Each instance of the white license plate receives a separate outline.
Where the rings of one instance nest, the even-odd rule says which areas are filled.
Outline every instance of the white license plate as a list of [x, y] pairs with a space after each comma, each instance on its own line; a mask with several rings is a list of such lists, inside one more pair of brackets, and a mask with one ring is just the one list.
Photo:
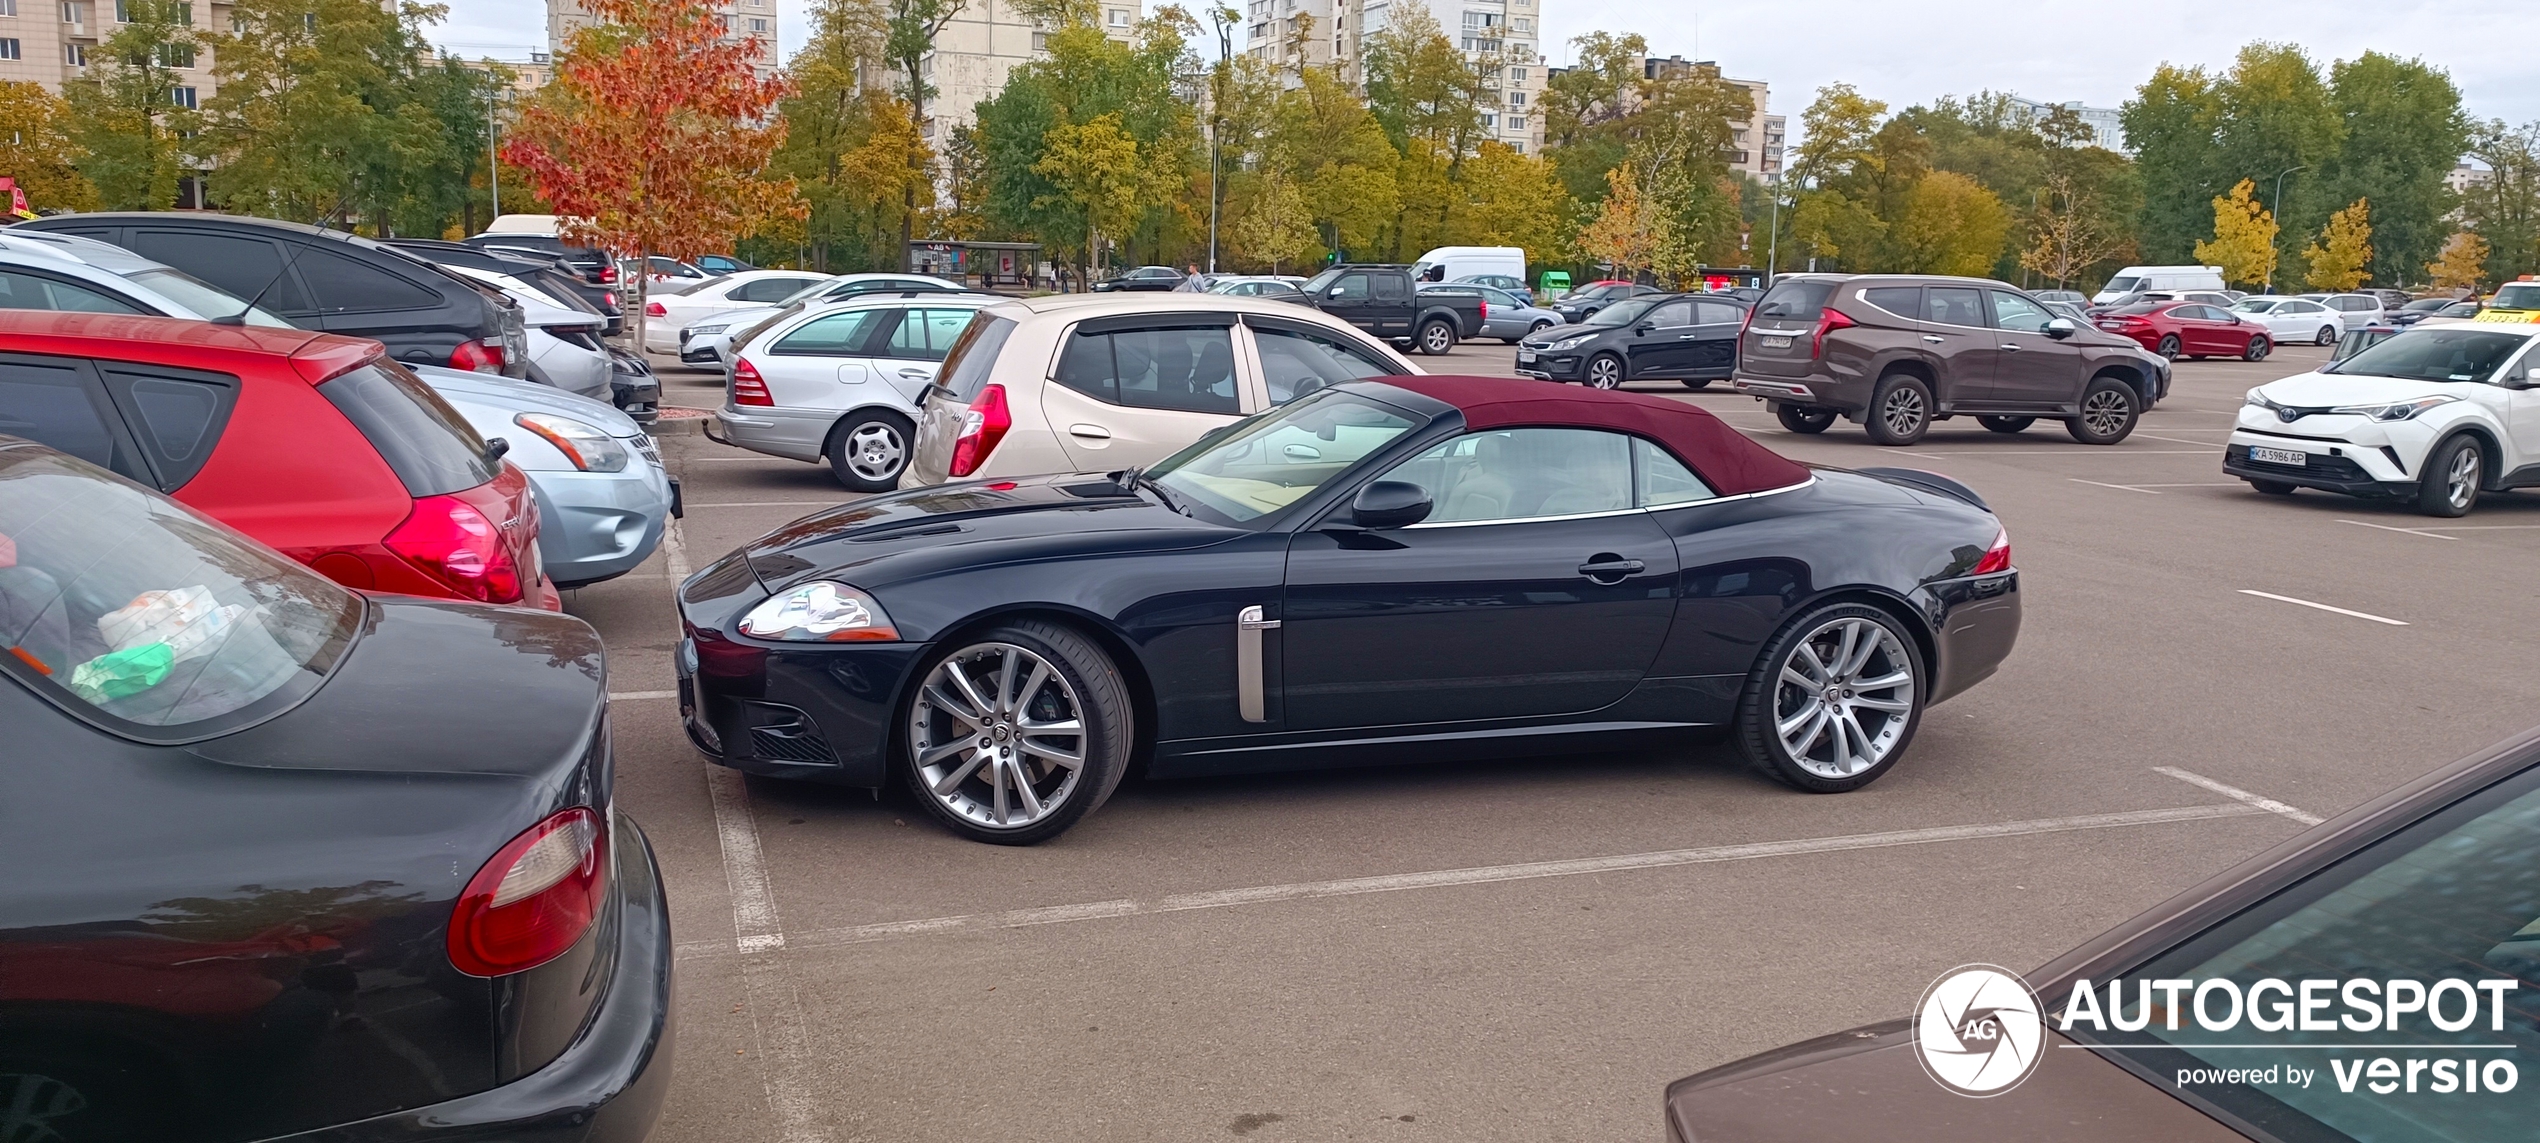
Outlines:
[[1787, 335], [1763, 335], [1760, 340], [1763, 348], [1788, 348], [1792, 343], [1792, 337]]
[[2253, 461], [2294, 466], [2306, 466], [2308, 454], [2304, 451], [2257, 447], [2252, 447], [2249, 454]]
[[2124, 327], [2122, 323], [2110, 322], [2102, 322], [2099, 327], [2105, 330], [2122, 330]]
[[1520, 349], [1516, 356], [1516, 360], [1521, 363], [1530, 363], [1537, 360], [1537, 352], [1531, 349]]

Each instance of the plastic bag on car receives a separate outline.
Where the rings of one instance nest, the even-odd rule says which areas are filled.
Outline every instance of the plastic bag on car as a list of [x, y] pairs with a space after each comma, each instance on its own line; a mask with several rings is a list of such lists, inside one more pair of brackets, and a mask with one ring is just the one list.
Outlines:
[[119, 652], [154, 643], [166, 643], [175, 661], [186, 661], [212, 652], [247, 611], [241, 604], [219, 604], [207, 586], [143, 592], [122, 608], [100, 617], [96, 625], [101, 636]]

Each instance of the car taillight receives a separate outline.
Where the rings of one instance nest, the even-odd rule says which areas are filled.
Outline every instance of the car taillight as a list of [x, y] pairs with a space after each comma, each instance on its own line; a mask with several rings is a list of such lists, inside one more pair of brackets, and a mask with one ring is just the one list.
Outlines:
[[1996, 537], [1970, 574], [1975, 575], [1985, 575], [2009, 571], [2012, 567], [2010, 543], [2006, 529], [1998, 528]]
[[1821, 310], [1821, 316], [1812, 334], [1811, 347], [1811, 360], [1822, 358], [1824, 338], [1831, 332], [1854, 327], [1855, 323], [1843, 314], [1831, 308]]
[[732, 385], [732, 401], [737, 406], [774, 406], [772, 395], [760, 374], [747, 359], [737, 359], [734, 366]]
[[1484, 321], [1487, 321], [1489, 310], [1489, 304], [1485, 298], [1481, 304], [1481, 315]]
[[600, 268], [597, 280], [599, 284], [613, 284], [619, 280], [619, 271], [613, 262], [605, 262]]
[[462, 341], [453, 351], [449, 360], [449, 367], [456, 370], [489, 373], [501, 373], [507, 357], [504, 347], [497, 342], [485, 340]]
[[418, 497], [408, 517], [382, 541], [389, 550], [465, 598], [491, 603], [512, 603], [523, 599], [523, 575], [498, 527], [475, 507], [453, 495]]
[[948, 466], [948, 475], [956, 478], [968, 476], [978, 470], [1012, 425], [1003, 386], [989, 383], [963, 413], [960, 430]]
[[592, 926], [604, 905], [609, 857], [608, 834], [596, 810], [575, 806], [552, 815], [510, 841], [481, 868], [465, 887], [451, 916], [445, 948], [458, 971], [481, 978], [510, 975], [540, 966], [567, 952]]
[[666, 309], [659, 301], [648, 301], [645, 307], [645, 316], [664, 318], [668, 317]]
[[618, 309], [621, 303], [617, 294], [614, 290], [603, 291], [603, 304], [610, 309]]

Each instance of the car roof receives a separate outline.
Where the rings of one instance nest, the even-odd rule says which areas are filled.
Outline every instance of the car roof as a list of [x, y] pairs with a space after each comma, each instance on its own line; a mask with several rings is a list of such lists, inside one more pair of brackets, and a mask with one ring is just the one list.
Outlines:
[[876, 291], [806, 305], [805, 312], [832, 312], [879, 305], [921, 302], [929, 306], [943, 305], [984, 307], [1008, 300], [1004, 296], [968, 291], [908, 290], [904, 291]]
[[1428, 375], [1387, 377], [1371, 380], [1458, 407], [1471, 431], [1518, 426], [1566, 426], [1626, 432], [1662, 443], [1723, 497], [1790, 487], [1810, 479], [1809, 469], [1750, 440], [1701, 407], [1656, 396], [1499, 377]]
[[274, 364], [287, 362], [294, 374], [314, 385], [383, 355], [385, 349], [376, 341], [288, 328], [225, 325], [165, 317], [77, 312], [0, 310], [0, 337], [8, 338], [12, 351], [97, 358], [235, 373], [255, 366], [270, 375]]

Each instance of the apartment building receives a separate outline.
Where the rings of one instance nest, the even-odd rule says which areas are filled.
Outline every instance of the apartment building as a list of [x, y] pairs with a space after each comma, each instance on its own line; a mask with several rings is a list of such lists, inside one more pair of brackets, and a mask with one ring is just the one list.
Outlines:
[[1768, 115], [1769, 85], [1766, 81], [1724, 76], [1715, 61], [1688, 61], [1679, 54], [1664, 58], [1644, 57], [1641, 65], [1646, 79], [1679, 78], [1699, 73], [1718, 78], [1749, 93], [1752, 109], [1747, 119], [1729, 121], [1731, 136], [1729, 163], [1731, 170], [1767, 182], [1775, 181], [1781, 171], [1785, 117]]
[[[935, 37], [931, 49], [921, 62], [922, 74], [937, 93], [930, 104], [924, 135], [939, 148], [953, 128], [974, 122], [977, 103], [996, 97], [1015, 67], [1046, 56], [1049, 31], [1007, 0], [969, 0]], [[1143, 13], [1138, 0], [1114, 0], [1098, 8], [1098, 23], [1107, 35], [1124, 42], [1131, 38]]]
[[2090, 132], [2093, 145], [2122, 154], [2132, 154], [2125, 142], [2120, 111], [2116, 109], [2090, 107], [2077, 100], [2059, 104], [2030, 100], [2013, 95], [2006, 97], [2009, 104], [2032, 122], [2038, 121], [2059, 110], [2072, 111]]
[[[226, 27], [231, 5], [210, 0], [0, 0], [0, 80], [35, 82], [57, 95], [65, 82], [85, 76], [90, 60], [133, 14], [138, 3], [169, 4], [185, 24], [201, 27]], [[214, 90], [210, 50], [199, 48], [164, 53], [161, 60], [177, 76], [169, 94], [173, 104], [196, 109]]]
[[1525, 153], [1540, 150], [1543, 136], [1539, 112], [1545, 70], [1540, 52], [1540, 0], [1245, 0], [1245, 51], [1286, 70], [1306, 66], [1333, 68], [1346, 81], [1363, 87], [1366, 40], [1391, 26], [1398, 14], [1424, 8], [1475, 67], [1484, 69], [1489, 92], [1483, 117], [1491, 137]]
[[[783, 65], [777, 30], [777, 0], [719, 0], [716, 6], [717, 15], [723, 24], [726, 42], [748, 41], [756, 43], [760, 50], [753, 69], [763, 78], [773, 76]], [[598, 19], [577, 0], [547, 0], [549, 52], [562, 52], [573, 32], [598, 24]]]

